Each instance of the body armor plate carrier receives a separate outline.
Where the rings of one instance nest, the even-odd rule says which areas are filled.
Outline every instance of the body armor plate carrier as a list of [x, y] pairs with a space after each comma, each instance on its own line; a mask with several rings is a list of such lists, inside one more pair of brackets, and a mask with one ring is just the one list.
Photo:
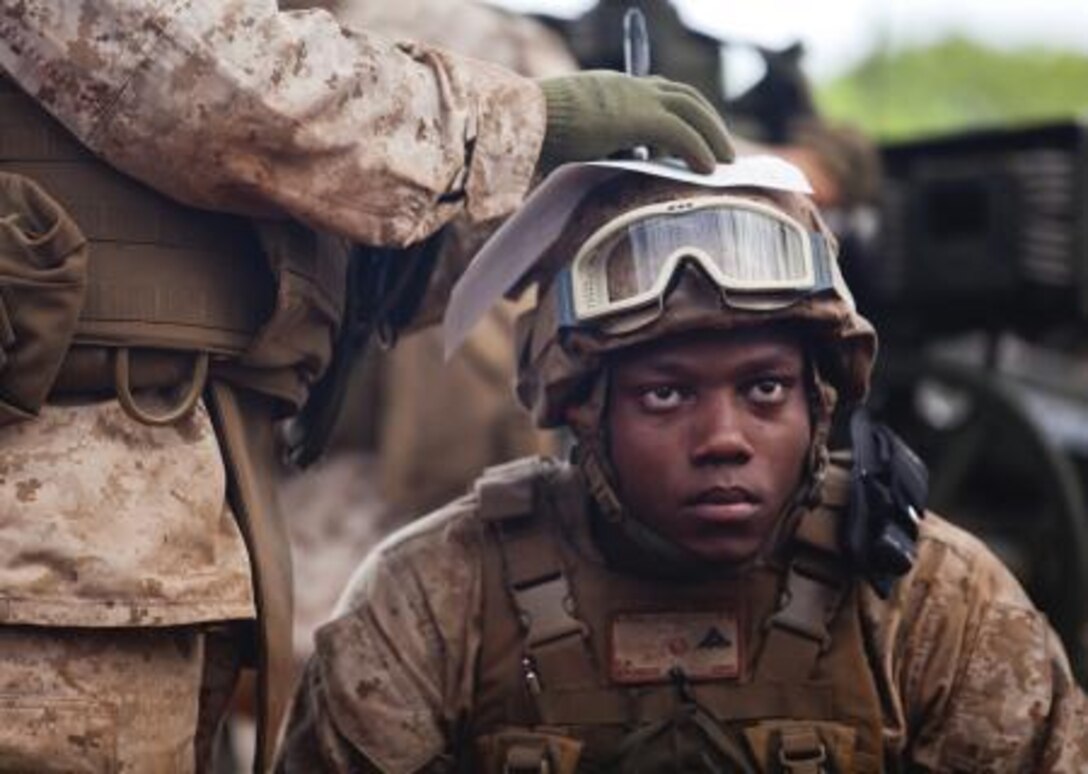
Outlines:
[[[881, 770], [881, 709], [874, 679], [868, 668], [857, 601], [860, 586], [839, 553], [839, 522], [848, 498], [849, 468], [831, 465], [820, 505], [801, 513], [780, 557], [733, 578], [681, 584], [644, 580], [610, 570], [586, 547], [587, 497], [577, 470], [533, 458], [488, 470], [476, 487], [487, 536], [484, 565], [483, 636], [472, 729], [475, 770], [491, 772], [673, 772], [680, 771], [767, 772], [873, 772]], [[610, 626], [619, 615], [722, 610], [739, 610], [740, 668], [736, 677], [699, 680], [674, 667], [666, 680], [641, 684], [618, 683], [610, 673]]]

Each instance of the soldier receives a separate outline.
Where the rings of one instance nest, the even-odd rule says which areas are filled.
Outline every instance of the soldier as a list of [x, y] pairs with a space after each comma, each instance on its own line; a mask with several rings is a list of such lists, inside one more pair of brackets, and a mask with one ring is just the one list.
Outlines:
[[[326, 11], [279, 12], [273, 0], [159, 3], [142, 0], [29, 0], [5, 5], [0, 22], [0, 333], [0, 560], [0, 769], [184, 771], [207, 766], [210, 744], [243, 656], [261, 662], [264, 723], [258, 765], [268, 764], [290, 674], [290, 566], [270, 484], [278, 452], [272, 423], [297, 411], [328, 364], [345, 302], [346, 239], [369, 245], [405, 245], [423, 240], [460, 212], [478, 220], [504, 215], [517, 205], [536, 169], [644, 142], [705, 169], [732, 154], [723, 125], [706, 103], [680, 84], [601, 73], [535, 81], [434, 48], [342, 29]], [[260, 218], [256, 224], [208, 209]]]
[[[281, 491], [295, 572], [294, 649], [299, 671], [312, 652], [313, 631], [329, 618], [340, 592], [362, 556], [390, 531], [458, 496], [487, 466], [551, 448], [517, 403], [510, 386], [515, 373], [509, 354], [514, 345], [515, 304], [493, 307], [455, 358], [443, 361], [441, 326], [431, 326], [400, 337], [390, 350], [371, 347], [353, 368], [350, 396], [337, 420], [337, 431], [324, 460], [297, 476], [285, 477]], [[529, 18], [470, 0], [399, 0], [395, 4], [368, 0], [334, 0], [324, 5], [345, 25], [396, 39], [411, 39], [495, 63], [529, 77], [548, 77], [573, 72], [578, 68], [556, 33]], [[444, 229], [444, 256], [456, 251], [469, 259], [498, 223], [475, 224], [460, 216]]]
[[[835, 244], [786, 162], [742, 158], [707, 182], [637, 162], [566, 168], [543, 184], [477, 259], [481, 277], [515, 255], [538, 281], [538, 304], [519, 325], [518, 395], [541, 426], [567, 425], [579, 441], [571, 464], [531, 458], [488, 470], [470, 494], [392, 536], [368, 557], [342, 598], [338, 616], [322, 629], [292, 712], [279, 765], [283, 771], [784, 771], [1081, 771], [1088, 765], [1088, 702], [1073, 680], [1059, 641], [1005, 568], [979, 541], [932, 513], [917, 521], [919, 463], [889, 435], [857, 423], [857, 465], [826, 446], [833, 411], [857, 406], [866, 392], [877, 343], [875, 331], [857, 312], [836, 264]], [[481, 301], [465, 287], [454, 292], [448, 321]], [[886, 470], [871, 461], [886, 460], [894, 487], [880, 491]], [[880, 454], [861, 449], [865, 439], [880, 438]], [[883, 491], [889, 500], [856, 500]]]

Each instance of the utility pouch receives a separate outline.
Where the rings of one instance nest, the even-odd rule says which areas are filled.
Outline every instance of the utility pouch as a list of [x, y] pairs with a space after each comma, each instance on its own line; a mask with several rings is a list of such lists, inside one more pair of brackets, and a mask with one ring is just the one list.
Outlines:
[[582, 743], [576, 739], [558, 734], [522, 731], [506, 731], [481, 737], [476, 740], [478, 770], [487, 774], [575, 774], [581, 755]]
[[30, 179], [18, 174], [0, 172], [0, 426], [36, 416], [56, 377], [73, 338], [85, 294], [87, 270], [87, 245], [85, 237], [60, 204]]
[[325, 371], [332, 357], [336, 332], [343, 314], [343, 296], [349, 247], [344, 240], [309, 229], [299, 224], [285, 221], [260, 221], [253, 224], [264, 256], [274, 278], [275, 298], [272, 308], [236, 360], [216, 362], [213, 372], [233, 383], [277, 398], [280, 402], [280, 413], [294, 413], [305, 403], [309, 390]]
[[783, 774], [831, 774], [835, 772], [857, 772], [874, 770], [855, 761], [856, 730], [850, 726], [833, 722], [781, 721], [760, 721], [744, 729], [745, 737], [761, 772], [779, 772]]
[[928, 469], [914, 452], [889, 428], [873, 421], [864, 408], [855, 411], [850, 423], [853, 457], [849, 510], [844, 523], [844, 544], [848, 558], [862, 573], [882, 599], [887, 597], [896, 579], [909, 571], [915, 561], [919, 522], [923, 516], [928, 492]]

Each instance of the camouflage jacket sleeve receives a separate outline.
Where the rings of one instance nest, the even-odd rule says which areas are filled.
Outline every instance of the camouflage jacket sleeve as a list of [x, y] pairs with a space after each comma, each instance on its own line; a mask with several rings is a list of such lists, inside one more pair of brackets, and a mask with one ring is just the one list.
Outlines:
[[933, 515], [925, 520], [917, 567], [887, 604], [870, 598], [869, 609], [890, 690], [887, 702], [896, 718], [885, 726], [911, 771], [1010, 771], [1055, 772], [1088, 771], [1088, 701], [1074, 679], [1062, 645], [1043, 615], [1036, 610], [1012, 575], [980, 541]]
[[481, 598], [480, 524], [471, 505], [462, 500], [408, 526], [374, 549], [350, 583], [333, 620], [317, 631], [314, 653], [295, 699], [277, 769], [288, 772], [379, 770], [389, 772], [444, 771], [462, 722], [470, 714], [475, 663], [480, 641], [478, 610]]
[[426, 46], [392, 41], [343, 28], [323, 10], [280, 12], [272, 0], [22, 0], [0, 14], [0, 65], [87, 145], [116, 166], [180, 200], [200, 206], [256, 215], [287, 215], [366, 243], [401, 245], [419, 241], [462, 210], [479, 220], [503, 215], [517, 205], [529, 182], [544, 134], [544, 101], [537, 84], [500, 68]]

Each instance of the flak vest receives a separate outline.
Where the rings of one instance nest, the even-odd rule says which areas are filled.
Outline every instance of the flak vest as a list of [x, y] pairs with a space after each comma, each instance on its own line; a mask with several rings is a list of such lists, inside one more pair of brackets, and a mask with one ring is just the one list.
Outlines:
[[[273, 480], [277, 466], [274, 421], [297, 410], [329, 363], [342, 314], [349, 245], [290, 222], [261, 222], [181, 205], [100, 161], [0, 71], [0, 364], [0, 424], [33, 419], [45, 400], [114, 395], [133, 418], [155, 425], [177, 421], [203, 397], [214, 422], [228, 475], [228, 495], [250, 554], [258, 613], [259, 717], [257, 769], [270, 766], [277, 727], [288, 702], [291, 672], [291, 574], [287, 539], [275, 505]], [[153, 411], [139, 402], [139, 389], [166, 387], [180, 395], [173, 409]]]
[[[866, 652], [854, 578], [842, 568], [836, 526], [848, 499], [848, 469], [831, 466], [820, 505], [802, 513], [780, 559], [736, 578], [684, 583], [639, 578], [610, 569], [575, 533], [588, 517], [587, 493], [576, 470], [533, 458], [489, 469], [475, 487], [485, 528], [482, 640], [472, 717], [464, 737], [470, 741], [470, 770], [485, 772], [788, 772], [792, 774], [883, 771], [881, 702]], [[669, 654], [699, 655], [716, 649], [718, 664], [689, 670], [679, 655], [671, 666], [639, 645], [640, 632], [655, 632]]]

